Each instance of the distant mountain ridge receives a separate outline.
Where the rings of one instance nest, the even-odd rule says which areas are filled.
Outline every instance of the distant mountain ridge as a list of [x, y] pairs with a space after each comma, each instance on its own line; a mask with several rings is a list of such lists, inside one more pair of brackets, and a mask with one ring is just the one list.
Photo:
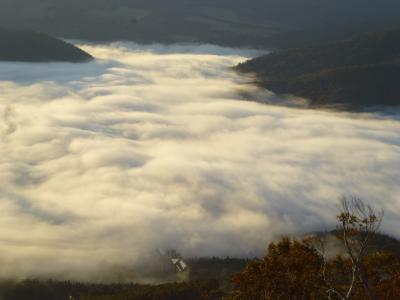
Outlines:
[[340, 106], [346, 108], [357, 108], [369, 106], [394, 105], [400, 105], [400, 95], [398, 87], [400, 86], [400, 29], [362, 35], [346, 41], [310, 47], [280, 51], [251, 60], [237, 66], [238, 71], [256, 74], [258, 84], [279, 94], [291, 94], [309, 99], [311, 106]]
[[214, 43], [220, 45], [262, 47], [290, 47], [324, 41], [347, 38], [353, 34], [365, 31], [385, 29], [400, 25], [400, 1], [396, 0], [337, 0], [333, 1], [309, 0], [149, 0], [43, 0], [39, 1], [25, 0], [0, 0], [0, 26], [16, 29], [28, 28], [53, 35], [74, 39], [95, 40], [131, 40], [142, 43], [160, 42], [164, 43], [187, 42]]
[[38, 62], [85, 62], [94, 59], [91, 55], [78, 48], [73, 45], [56, 38], [44, 34], [31, 31], [25, 31], [11, 30], [0, 28], [0, 61]]

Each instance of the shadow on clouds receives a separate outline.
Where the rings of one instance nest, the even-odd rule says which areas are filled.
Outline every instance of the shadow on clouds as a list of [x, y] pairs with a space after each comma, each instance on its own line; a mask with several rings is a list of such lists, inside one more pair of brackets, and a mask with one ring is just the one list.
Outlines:
[[1, 277], [13, 275], [19, 277], [47, 275], [76, 279], [99, 278], [101, 271], [110, 266], [143, 267], [156, 248], [176, 248], [185, 256], [252, 256], [262, 254], [268, 241], [281, 234], [330, 229], [334, 222], [337, 200], [341, 195], [356, 195], [387, 211], [383, 230], [398, 237], [400, 197], [400, 125], [398, 112], [357, 114], [328, 112], [261, 104], [256, 102], [277, 102], [277, 96], [248, 84], [250, 80], [233, 72], [231, 67], [258, 53], [254, 51], [232, 49], [203, 45], [140, 46], [130, 43], [117, 43], [109, 45], [82, 44], [83, 48], [97, 58], [94, 62], [86, 64], [34, 64], [0, 63], [0, 251]]

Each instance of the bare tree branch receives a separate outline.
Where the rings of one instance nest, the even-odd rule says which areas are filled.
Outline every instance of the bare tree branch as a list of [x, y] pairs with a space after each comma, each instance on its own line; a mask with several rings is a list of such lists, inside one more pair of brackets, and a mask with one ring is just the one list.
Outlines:
[[383, 211], [377, 212], [369, 205], [365, 205], [359, 198], [353, 197], [342, 197], [341, 202], [341, 206], [338, 217], [339, 224], [337, 227], [338, 231], [341, 235], [345, 250], [352, 264], [352, 271], [351, 280], [346, 295], [346, 299], [350, 299], [357, 281], [358, 279], [363, 286], [369, 298], [372, 300], [378, 299], [375, 293], [370, 287], [367, 277], [362, 266], [363, 260], [371, 243], [373, 236], [378, 232], [384, 215]]

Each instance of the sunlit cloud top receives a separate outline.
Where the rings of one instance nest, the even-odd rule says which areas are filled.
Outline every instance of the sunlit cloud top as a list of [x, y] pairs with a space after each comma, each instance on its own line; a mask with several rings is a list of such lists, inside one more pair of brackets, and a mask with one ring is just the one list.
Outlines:
[[21, 277], [48, 274], [80, 279], [91, 276], [105, 265], [138, 266], [147, 254], [158, 248], [175, 248], [185, 256], [252, 256], [262, 254], [267, 242], [278, 235], [330, 229], [334, 223], [337, 199], [342, 195], [357, 195], [386, 211], [384, 230], [398, 237], [400, 202], [400, 123], [397, 115], [336, 113], [260, 104], [246, 99], [264, 101], [275, 100], [276, 96], [245, 83], [250, 80], [233, 72], [230, 67], [256, 54], [252, 51], [193, 45], [179, 46], [141, 46], [125, 43], [108, 45], [82, 45], [98, 59], [90, 64], [34, 64], [0, 63], [0, 74], [0, 276], [15, 275]]

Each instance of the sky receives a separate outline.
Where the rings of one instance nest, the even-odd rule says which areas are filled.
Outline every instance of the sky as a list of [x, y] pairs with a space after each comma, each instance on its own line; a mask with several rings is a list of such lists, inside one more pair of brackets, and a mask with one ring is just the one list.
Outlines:
[[400, 199], [400, 114], [395, 110], [390, 115], [383, 113], [344, 113], [308, 109], [303, 107], [273, 105], [280, 101], [293, 103], [298, 98], [285, 99], [251, 85], [251, 78], [235, 73], [230, 67], [260, 53], [256, 51], [232, 49], [206, 45], [162, 45], [142, 46], [132, 43], [115, 43], [103, 45], [81, 44], [82, 48], [96, 57], [94, 62], [83, 64], [50, 63], [46, 64], [0, 63], [0, 273], [0, 277], [50, 276], [64, 279], [103, 280], [108, 269], [115, 267], [144, 268], [157, 248], [178, 250], [185, 257], [218, 256], [250, 257], [263, 254], [269, 241], [284, 234], [297, 234], [334, 228], [339, 199], [343, 195], [360, 197], [377, 208], [385, 209], [384, 232], [400, 238]]

